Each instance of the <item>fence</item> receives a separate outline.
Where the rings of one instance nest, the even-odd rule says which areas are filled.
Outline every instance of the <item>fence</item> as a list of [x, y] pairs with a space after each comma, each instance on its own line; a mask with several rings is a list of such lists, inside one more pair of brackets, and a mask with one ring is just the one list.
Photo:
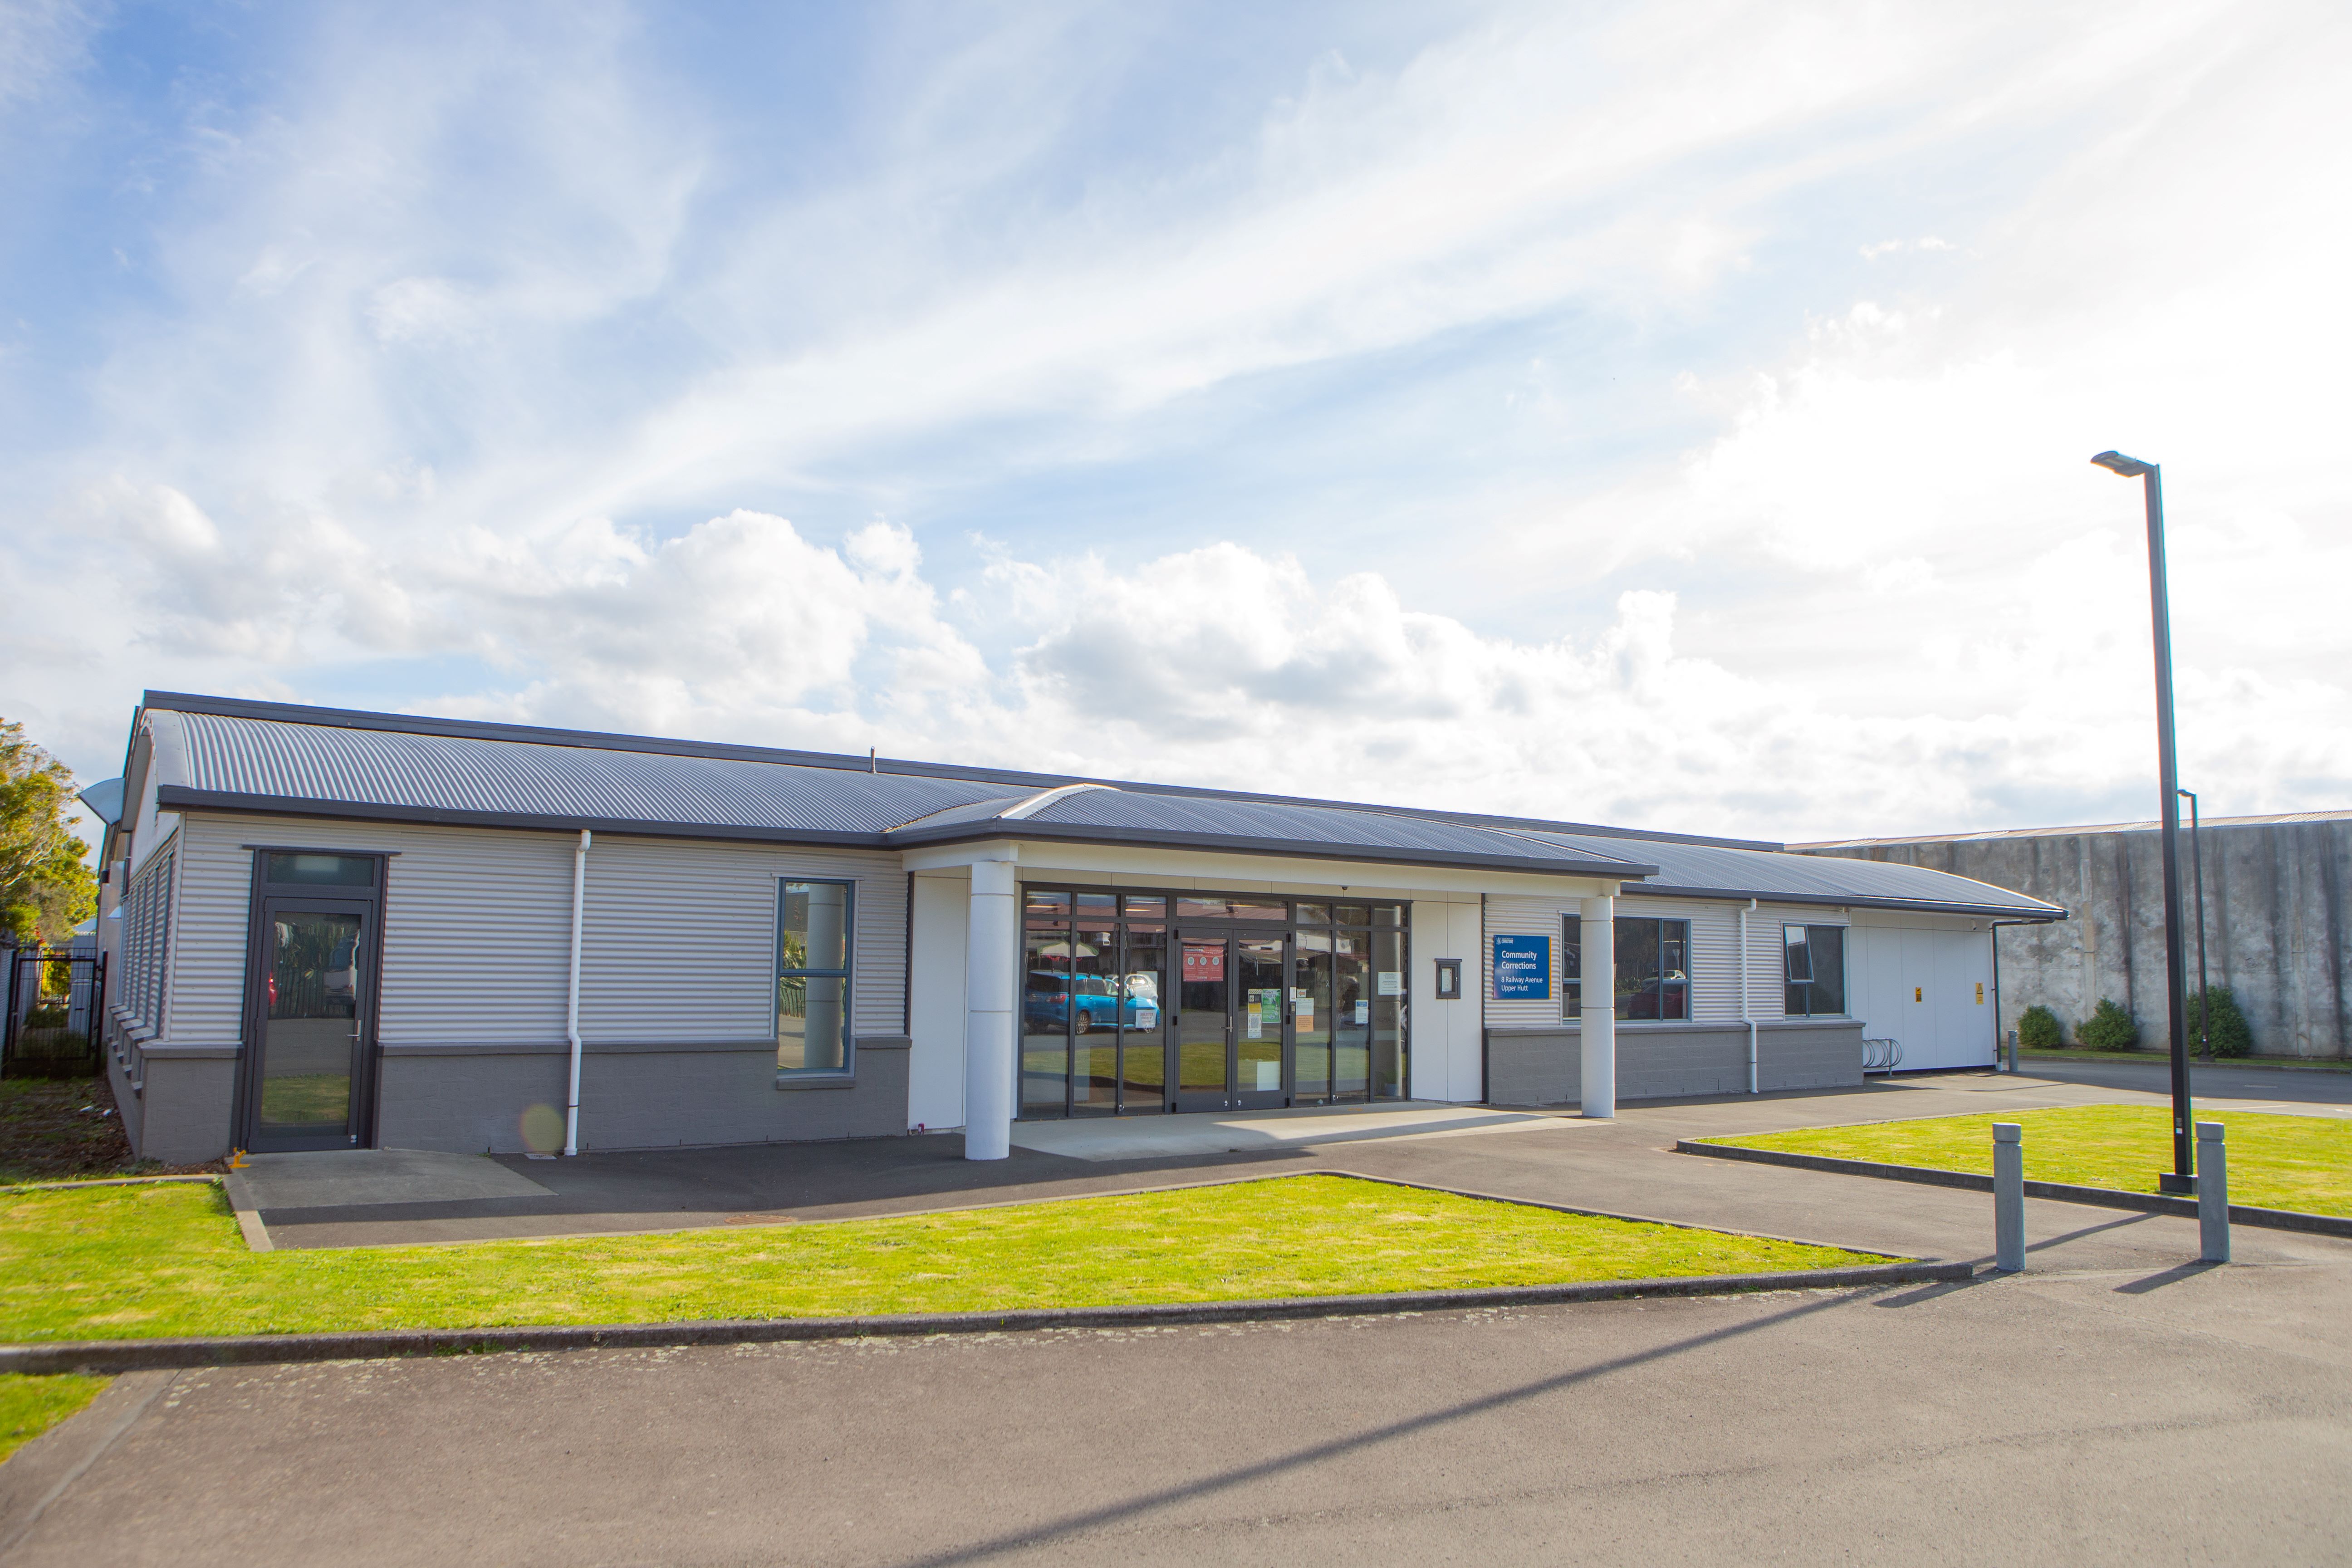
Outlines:
[[101, 952], [33, 946], [0, 949], [0, 998], [5, 998], [5, 1032], [0, 1032], [0, 1078], [95, 1078], [103, 1070], [99, 1025], [104, 998], [105, 955]]

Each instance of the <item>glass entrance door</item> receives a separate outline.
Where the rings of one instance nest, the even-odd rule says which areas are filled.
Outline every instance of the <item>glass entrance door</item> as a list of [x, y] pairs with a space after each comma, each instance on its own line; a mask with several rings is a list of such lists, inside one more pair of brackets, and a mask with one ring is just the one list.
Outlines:
[[362, 1141], [367, 1035], [374, 995], [373, 904], [270, 899], [265, 902], [256, 1055], [250, 1072], [252, 1100], [250, 1148], [257, 1152], [350, 1148]]
[[1278, 935], [1244, 935], [1191, 931], [1180, 934], [1177, 1110], [1186, 1111], [1282, 1106], [1287, 1102], [1287, 1057], [1291, 1010], [1288, 1005], [1286, 939]]
[[1286, 1103], [1285, 1063], [1288, 1016], [1285, 937], [1250, 936], [1233, 939], [1236, 1002], [1240, 1016], [1234, 1032], [1235, 1046], [1230, 1103], [1240, 1108], [1279, 1107]]
[[1172, 1098], [1179, 1111], [1218, 1110], [1228, 1109], [1231, 1056], [1234, 1032], [1232, 938], [1223, 934], [1181, 933], [1179, 940], [1179, 1002], [1177, 1033], [1177, 1073]]

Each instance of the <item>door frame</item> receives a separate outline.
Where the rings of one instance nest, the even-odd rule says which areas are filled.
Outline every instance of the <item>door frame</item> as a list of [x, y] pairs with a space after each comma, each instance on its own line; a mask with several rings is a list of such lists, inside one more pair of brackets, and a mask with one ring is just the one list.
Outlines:
[[[241, 1037], [235, 1089], [235, 1148], [249, 1152], [296, 1152], [375, 1147], [378, 1141], [381, 1103], [381, 1024], [385, 895], [391, 852], [309, 847], [247, 846], [254, 851]], [[291, 912], [359, 913], [367, 970], [359, 990], [361, 1039], [353, 1065], [352, 1106], [342, 1140], [317, 1139], [257, 1150], [253, 1146], [259, 1131], [260, 1067], [264, 1054], [269, 954], [275, 914], [282, 910]], [[270, 854], [328, 855], [375, 862], [372, 887], [364, 888], [268, 882], [266, 879]]]
[[[1183, 921], [1175, 925], [1173, 964], [1179, 1005], [1169, 1036], [1169, 1098], [1171, 1109], [1181, 1113], [1288, 1107], [1292, 1101], [1294, 1038], [1295, 932], [1268, 925]], [[1182, 1040], [1182, 949], [1186, 942], [1222, 942], [1225, 955], [1224, 1083], [1213, 1096], [1209, 1091], [1181, 1092], [1181, 1077]], [[1281, 1085], [1276, 1090], [1244, 1090], [1239, 1084], [1239, 1057], [1244, 1030], [1242, 1022], [1243, 989], [1239, 983], [1237, 944], [1248, 940], [1278, 942], [1282, 950], [1279, 1054]]]

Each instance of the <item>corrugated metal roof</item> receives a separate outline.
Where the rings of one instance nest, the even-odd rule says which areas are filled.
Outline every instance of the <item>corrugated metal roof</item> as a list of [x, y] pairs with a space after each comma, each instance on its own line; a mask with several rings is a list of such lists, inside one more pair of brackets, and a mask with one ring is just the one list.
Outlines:
[[152, 720], [181, 727], [185, 776], [158, 782], [205, 795], [387, 807], [461, 817], [509, 816], [600, 823], [641, 823], [830, 835], [878, 835], [915, 816], [1003, 793], [993, 785], [965, 781], [707, 757], [356, 729], [208, 714], [155, 712]]
[[1944, 872], [1841, 857], [1793, 855], [1724, 841], [1429, 811], [1131, 784], [1053, 798], [1024, 820], [990, 826], [1040, 789], [1087, 780], [898, 762], [869, 771], [856, 759], [758, 748], [619, 737], [149, 693], [148, 721], [177, 731], [178, 744], [156, 748], [168, 803], [314, 810], [325, 814], [864, 842], [877, 847], [934, 843], [999, 830], [1006, 837], [1076, 838], [1642, 879], [1644, 890], [1940, 910], [2033, 919], [2063, 916], [2055, 906]]
[[[1910, 866], [1833, 857], [1737, 849], [1685, 843], [1644, 844], [1643, 851], [1659, 868], [1640, 890], [1649, 892], [1700, 893], [1876, 907], [1906, 907], [2040, 919], [2063, 915], [2058, 907], [2005, 889], [1948, 873]], [[1584, 849], [1622, 844], [1614, 839], [1588, 839], [1579, 835], [1537, 832], [1531, 835]]]
[[1429, 818], [1360, 809], [1157, 795], [1132, 791], [1090, 790], [1056, 800], [1027, 820], [1113, 830], [1195, 835], [1206, 838], [1261, 838], [1292, 844], [1412, 851], [1418, 855], [1457, 855], [1475, 861], [1519, 860], [1617, 868], [1617, 874], [1639, 876], [1648, 868], [1643, 861], [1625, 855], [1622, 842], [1612, 850], [1549, 842], [1538, 836], [1475, 827]]

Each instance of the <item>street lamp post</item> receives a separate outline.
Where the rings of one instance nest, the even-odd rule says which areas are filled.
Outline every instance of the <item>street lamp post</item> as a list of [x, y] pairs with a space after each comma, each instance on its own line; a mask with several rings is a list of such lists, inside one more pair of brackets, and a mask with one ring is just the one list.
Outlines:
[[2160, 1193], [2192, 1194], [2196, 1187], [2184, 988], [2184, 959], [2178, 848], [2179, 828], [2169, 626], [2159, 467], [2109, 449], [2090, 460], [2119, 476], [2144, 479], [2151, 594], [2160, 789], [2167, 962], [2168, 1038], [2170, 1043], [2174, 1155], [2174, 1171], [2159, 1173]]
[[2202, 890], [2201, 860], [2201, 835], [2200, 829], [2200, 803], [2196, 792], [2181, 789], [2178, 793], [2189, 801], [2191, 860], [2198, 930], [2200, 994], [2198, 1006], [2199, 1058], [2210, 1062], [2211, 1058], [2209, 1022], [2210, 997], [2205, 907]]

